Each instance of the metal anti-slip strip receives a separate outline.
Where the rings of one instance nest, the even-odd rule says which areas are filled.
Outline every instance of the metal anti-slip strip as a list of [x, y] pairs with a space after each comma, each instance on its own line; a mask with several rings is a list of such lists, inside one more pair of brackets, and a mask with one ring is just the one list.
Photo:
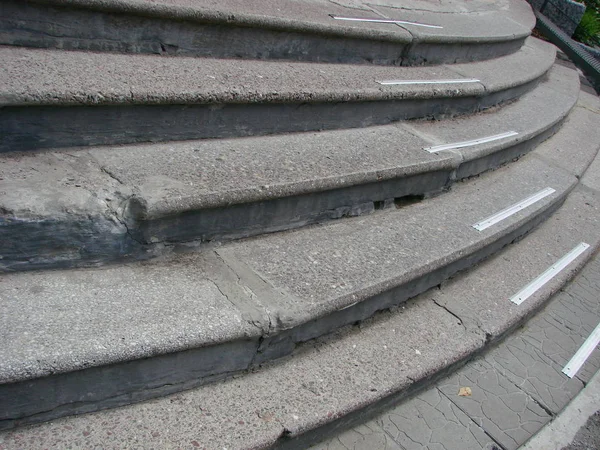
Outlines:
[[510, 298], [510, 301], [518, 305], [520, 305], [555, 276], [568, 266], [573, 261], [590, 247], [590, 245], [586, 243], [582, 242], [561, 258], [534, 280], [517, 293]]
[[363, 22], [384, 23], [397, 24], [406, 25], [410, 25], [423, 27], [430, 28], [442, 29], [444, 27], [440, 26], [413, 22], [400, 20], [386, 19], [377, 19], [359, 18], [345, 17], [330, 15], [334, 19], [338, 20], [351, 21]]
[[511, 216], [521, 210], [548, 196], [556, 191], [552, 188], [548, 187], [535, 194], [503, 210], [471, 226], [479, 231], [482, 231]]
[[579, 370], [583, 365], [587, 359], [597, 346], [600, 341], [600, 325], [599, 323], [590, 336], [589, 336], [576, 353], [566, 365], [563, 369], [562, 372], [570, 378], [574, 377]]
[[482, 138], [466, 141], [454, 143], [447, 144], [443, 144], [430, 147], [424, 147], [423, 149], [431, 153], [445, 150], [462, 148], [476, 145], [491, 142], [505, 138], [513, 136], [518, 135], [518, 132], [514, 131], [511, 131], [499, 134]]
[[444, 80], [392, 80], [378, 81], [379, 84], [384, 85], [407, 85], [426, 84], [424, 85], [433, 84], [454, 84], [471, 83], [480, 82], [480, 79], [446, 79]]

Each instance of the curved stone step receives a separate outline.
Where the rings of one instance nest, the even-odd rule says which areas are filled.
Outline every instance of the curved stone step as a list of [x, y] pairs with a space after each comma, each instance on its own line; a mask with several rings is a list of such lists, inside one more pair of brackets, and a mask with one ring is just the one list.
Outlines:
[[[464, 62], [493, 58], [518, 51], [536, 22], [528, 3], [520, 0], [505, 0], [476, 5], [469, 2], [428, 11], [416, 8], [408, 2], [399, 3], [379, 2], [308, 0], [301, 1], [255, 2], [220, 1], [218, 5], [180, 0], [145, 1], [135, 0], [88, 1], [41, 0], [25, 2], [4, 0], [0, 6], [0, 44], [64, 49], [227, 58], [278, 59], [334, 63], [370, 63], [386, 65], [404, 65]], [[422, 27], [418, 25], [337, 20], [333, 17], [401, 20], [434, 25], [441, 28]]]
[[[0, 51], [4, 66], [0, 87], [0, 152], [66, 147], [246, 136], [362, 127], [385, 124], [404, 119], [449, 116], [476, 112], [516, 98], [534, 88], [554, 62], [555, 47], [531, 37], [519, 52], [489, 61], [434, 67], [385, 67], [254, 61], [183, 58], [162, 58], [157, 56], [72, 52], [4, 47]], [[388, 80], [412, 81], [453, 80], [442, 84], [381, 85]]]
[[[516, 102], [495, 111], [448, 121], [420, 121], [365, 129], [225, 140], [96, 148], [89, 150], [46, 152], [0, 158], [2, 220], [0, 227], [8, 238], [0, 251], [3, 256], [0, 267], [11, 270], [93, 264], [120, 259], [146, 258], [160, 253], [164, 244], [193, 240], [203, 242], [243, 237], [297, 227], [346, 216], [365, 214], [417, 196], [428, 195], [447, 188], [453, 181], [494, 168], [526, 153], [557, 130], [578, 97], [578, 75], [572, 70], [556, 66], [539, 86]], [[431, 153], [423, 149], [433, 145], [464, 141], [501, 134], [508, 130], [518, 134], [478, 145]]]
[[[69, 445], [88, 448], [94, 445], [129, 446], [133, 442], [142, 447], [271, 448], [303, 448], [355, 423], [364, 421], [449, 374], [532, 315], [579, 270], [600, 245], [597, 229], [600, 216], [599, 166], [597, 160], [579, 186], [553, 217], [523, 239], [474, 269], [390, 311], [385, 311], [357, 326], [346, 327], [333, 334], [303, 345], [288, 359], [264, 366], [253, 373], [140, 404], [58, 420], [36, 426], [0, 433], [0, 440], [7, 450], [22, 448], [25, 442], [30, 449]], [[498, 347], [456, 373], [455, 377], [440, 381], [439, 387], [453, 403], [461, 402], [461, 416], [452, 424], [470, 423], [471, 438], [492, 439], [510, 448], [534, 432], [569, 400], [600, 365], [596, 354], [578, 377], [570, 382], [560, 376], [560, 368], [589, 334], [589, 324], [600, 321], [598, 306], [569, 293], [554, 301], [523, 330], [507, 339], [505, 346]], [[471, 372], [483, 374], [491, 367], [495, 372], [494, 378], [511, 398], [510, 405], [529, 404], [527, 411], [507, 409], [515, 423], [506, 433], [493, 423], [493, 414], [506, 410], [491, 409], [491, 418], [479, 417], [455, 394], [458, 377], [468, 376], [475, 406], [482, 398]], [[588, 249], [533, 296], [517, 307], [507, 299], [581, 241], [592, 244]], [[546, 356], [540, 343], [555, 345], [560, 342], [563, 352]], [[418, 416], [410, 423], [411, 431], [419, 438], [423, 416]], [[393, 423], [385, 423], [385, 417], [374, 423], [393, 432]], [[581, 174], [583, 165], [572, 169]], [[468, 440], [456, 448], [467, 448]], [[568, 328], [559, 326], [566, 319]]]
[[[559, 208], [598, 148], [581, 129], [588, 128], [585, 121], [570, 121], [560, 132], [518, 163], [461, 184], [449, 193], [419, 204], [319, 226], [235, 242], [199, 252], [185, 251], [151, 262], [96, 269], [5, 274], [0, 285], [4, 323], [2, 340], [12, 344], [2, 349], [2, 384], [0, 388], [2, 427], [120, 405], [183, 390], [291, 353], [298, 344], [367, 318], [382, 309], [393, 307], [449, 278], [523, 236]], [[487, 217], [550, 186], [555, 191], [480, 232], [473, 226]], [[557, 151], [552, 142], [558, 138], [581, 143], [576, 156], [558, 166]], [[586, 199], [591, 212], [581, 211], [582, 220], [595, 221], [595, 201]], [[584, 97], [596, 108], [598, 99]], [[580, 111], [597, 116], [591, 107]], [[582, 193], [595, 189], [592, 183]], [[588, 242], [596, 246], [595, 235]]]

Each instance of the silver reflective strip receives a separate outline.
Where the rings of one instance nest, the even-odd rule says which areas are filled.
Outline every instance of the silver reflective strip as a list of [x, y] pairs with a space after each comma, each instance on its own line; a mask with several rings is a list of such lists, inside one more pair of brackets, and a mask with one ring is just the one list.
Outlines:
[[576, 375], [576, 374], [583, 365], [587, 359], [597, 346], [600, 341], [600, 324], [599, 324], [572, 358], [561, 371], [570, 378]]
[[332, 18], [337, 20], [352, 21], [362, 22], [385, 23], [398, 24], [418, 26], [423, 27], [430, 28], [441, 29], [444, 27], [440, 26], [414, 22], [398, 20], [386, 19], [376, 19], [358, 18], [344, 17], [331, 15]]
[[550, 280], [565, 268], [586, 250], [590, 247], [589, 244], [582, 242], [565, 255], [529, 284], [516, 294], [511, 297], [510, 301], [518, 305], [522, 303], [548, 282]]
[[550, 195], [556, 191], [548, 187], [529, 197], [497, 213], [473, 225], [473, 227], [479, 231], [482, 231], [507, 218], [521, 210]]
[[469, 83], [480, 82], [480, 79], [447, 79], [445, 80], [392, 80], [378, 81], [379, 84], [384, 85], [404, 85], [427, 84], [454, 84]]
[[431, 152], [436, 152], [451, 149], [455, 149], [472, 146], [485, 143], [494, 141], [513, 136], [518, 135], [518, 132], [514, 131], [510, 131], [504, 133], [487, 137], [472, 140], [468, 141], [446, 144], [438, 145], [430, 147], [425, 147], [424, 150]]

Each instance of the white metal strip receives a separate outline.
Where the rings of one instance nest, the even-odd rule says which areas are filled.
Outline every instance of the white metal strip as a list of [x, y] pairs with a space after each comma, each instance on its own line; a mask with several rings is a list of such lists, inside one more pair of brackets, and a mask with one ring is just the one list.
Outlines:
[[475, 139], [473, 140], [454, 143], [447, 144], [443, 144], [430, 147], [426, 147], [423, 149], [431, 153], [445, 150], [462, 148], [476, 145], [491, 142], [513, 136], [518, 135], [518, 132], [514, 131], [511, 131], [499, 134], [482, 138]]
[[352, 21], [362, 22], [383, 23], [387, 23], [405, 25], [410, 25], [423, 27], [430, 28], [441, 29], [444, 27], [440, 26], [413, 22], [400, 20], [386, 19], [375, 19], [361, 18], [343, 17], [339, 16], [331, 15], [332, 18], [337, 20]]
[[552, 194], [556, 191], [548, 187], [529, 197], [497, 213], [473, 225], [473, 227], [479, 231], [482, 231], [511, 216], [523, 209]]
[[564, 269], [591, 246], [586, 243], [582, 242], [557, 261], [550, 267], [534, 280], [517, 293], [510, 298], [510, 301], [518, 305], [522, 303], [526, 300], [550, 280]]
[[598, 325], [563, 369], [562, 372], [570, 378], [574, 377], [579, 370], [583, 365], [587, 359], [597, 346], [600, 341], [600, 323]]
[[378, 81], [379, 84], [384, 85], [401, 85], [432, 84], [456, 84], [469, 83], [480, 82], [480, 79], [447, 79], [445, 80], [392, 80]]

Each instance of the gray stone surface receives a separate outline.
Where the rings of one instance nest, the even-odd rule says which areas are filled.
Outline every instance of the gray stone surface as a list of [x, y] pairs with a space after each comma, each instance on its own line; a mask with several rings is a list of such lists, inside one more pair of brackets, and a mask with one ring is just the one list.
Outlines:
[[[540, 349], [552, 360], [563, 368], [600, 322], [600, 309], [598, 305], [597, 284], [598, 262], [594, 261], [582, 276], [584, 282], [558, 295], [556, 301], [546, 308], [544, 317], [536, 318], [528, 323], [528, 332], [526, 337], [528, 344]], [[586, 383], [600, 367], [600, 352], [597, 348], [587, 360], [585, 364], [576, 376]]]
[[3, 276], [0, 285], [0, 304], [4, 312], [0, 320], [0, 339], [6, 343], [0, 350], [0, 383], [5, 383], [179, 351], [243, 339], [258, 339], [261, 333], [260, 325], [265, 319], [248, 307], [243, 308], [244, 302], [250, 303], [250, 294], [240, 289], [231, 291], [240, 307], [233, 304], [226, 296], [231, 284], [235, 285], [235, 276], [230, 280], [226, 280], [226, 268], [215, 258], [208, 255], [184, 255], [164, 261], [85, 270], [24, 273]]
[[[390, 2], [368, 1], [368, 4], [388, 18], [444, 26], [440, 29], [405, 25], [401, 25], [410, 32], [416, 41], [432, 42], [449, 41], [465, 43], [474, 38], [484, 42], [490, 42], [513, 39], [527, 35], [527, 30], [531, 30], [534, 24], [533, 15], [530, 9], [518, 1], [500, 2], [493, 2], [486, 8], [480, 9], [465, 2], [459, 7], [451, 10], [444, 5], [440, 7], [432, 7], [427, 3], [423, 5], [406, 2]], [[465, 9], [471, 10], [466, 13]]]
[[[493, 155], [513, 146], [517, 143], [529, 140], [549, 129], [566, 117], [576, 103], [579, 93], [578, 73], [567, 68], [556, 65], [549, 72], [548, 77], [534, 90], [520, 98], [517, 102], [468, 117], [458, 117], [450, 121], [413, 121], [407, 124], [422, 136], [438, 144], [442, 144], [466, 141], [500, 134], [509, 131], [519, 132], [517, 136], [484, 144], [452, 150], [461, 155], [462, 163]], [[589, 124], [595, 120], [596, 116], [588, 113], [584, 115], [582, 127], [589, 130]], [[567, 139], [573, 139], [574, 135], [562, 132], [551, 141], [560, 140], [565, 134]], [[563, 152], [558, 157], [562, 158]]]
[[585, 4], [571, 0], [552, 0], [548, 1], [540, 0], [528, 0], [535, 9], [540, 11], [569, 36], [572, 36], [580, 21], [586, 9]]
[[127, 186], [131, 186], [144, 203], [143, 219], [153, 219], [194, 210], [305, 194], [404, 177], [435, 170], [450, 171], [454, 166], [452, 155], [434, 155], [418, 150], [428, 145], [426, 141], [396, 125], [362, 129], [210, 141], [201, 141], [121, 147], [103, 147], [86, 151], [98, 164]]
[[[480, 359], [471, 363], [454, 375], [440, 383], [439, 390], [498, 442], [506, 449], [516, 449], [541, 427], [551, 420], [551, 416], [532, 398], [517, 387], [507, 378], [496, 371], [494, 367], [485, 361]], [[460, 387], [471, 387], [472, 396], [458, 396]]]
[[[570, 379], [560, 372], [563, 366], [549, 358], [557, 345], [564, 341], [563, 335], [557, 330], [545, 334], [544, 346], [531, 345], [531, 336], [539, 327], [531, 325], [541, 320], [551, 323], [559, 311], [564, 311], [563, 303], [566, 298], [586, 298], [589, 309], [576, 311], [579, 317], [592, 323], [598, 318], [596, 313], [591, 313], [592, 319], [587, 319], [590, 311], [597, 310], [600, 289], [597, 285], [599, 259], [596, 255], [573, 281], [552, 299], [546, 308], [505, 341], [452, 377], [452, 384], [445, 380], [416, 397], [382, 413], [374, 421], [383, 425], [389, 436], [405, 448], [423, 448], [436, 431], [443, 430], [442, 425], [453, 429], [441, 438], [445, 448], [468, 448], [468, 443], [484, 432], [475, 422], [483, 425], [488, 435], [501, 436], [500, 427], [510, 428], [515, 419], [514, 409], [519, 409], [519, 401], [532, 409], [525, 413], [535, 418], [531, 423], [508, 430], [508, 435], [523, 440], [536, 433], [541, 423], [536, 421], [535, 416], [542, 413], [536, 403], [553, 416], [561, 411], [584, 385], [578, 378]], [[571, 425], [577, 408], [592, 412], [598, 409], [593, 396], [582, 403], [578, 397], [565, 411], [565, 419], [558, 415], [559, 433], [576, 434]], [[544, 228], [561, 229], [570, 221], [575, 225], [580, 221], [571, 214], [564, 214], [562, 220], [549, 222], [509, 250], [519, 249], [526, 254], [529, 243]], [[455, 283], [463, 286], [463, 291], [455, 291], [456, 298], [472, 290], [482, 292], [481, 286], [473, 285], [473, 275], [480, 271], [479, 267], [472, 272], [456, 278]], [[524, 448], [530, 449], [547, 448], [560, 449], [563, 445], [550, 446], [555, 442], [541, 439], [543, 432]], [[498, 274], [507, 273], [503, 267], [504, 253], [487, 261], [487, 266], [495, 266]], [[485, 312], [487, 306], [484, 302], [470, 305], [476, 315]], [[458, 397], [458, 387], [471, 387], [472, 396]], [[585, 364], [583, 369], [592, 373], [599, 369], [593, 361]], [[336, 443], [336, 437], [332, 437], [315, 448], [327, 448], [326, 444]], [[515, 448], [515, 443], [504, 435], [506, 448]], [[468, 437], [469, 441], [457, 444], [453, 440], [458, 436]], [[433, 291], [422, 296], [435, 300], [437, 294]], [[446, 385], [447, 397], [442, 396], [438, 389]], [[469, 422], [457, 421], [466, 411]], [[505, 278], [506, 284], [519, 284], [511, 278]], [[550, 248], [553, 243], [547, 242], [539, 247]], [[491, 425], [488, 421], [487, 416], [496, 417]], [[369, 448], [370, 441], [363, 442], [363, 447]], [[504, 392], [513, 392], [505, 399]], [[471, 327], [468, 321], [463, 319], [466, 326]], [[548, 425], [554, 429], [556, 421]], [[443, 286], [442, 291], [448, 291], [448, 286]], [[568, 322], [562, 327], [572, 327]], [[485, 269], [481, 276], [488, 276]], [[492, 286], [490, 290], [495, 291], [498, 287]], [[346, 448], [352, 448], [350, 440]], [[438, 448], [429, 444], [427, 448]], [[346, 436], [354, 436], [349, 431]], [[503, 297], [500, 290], [498, 298]]]
[[[130, 0], [123, 2], [104, 0], [66, 2], [61, 0], [43, 0], [39, 2], [54, 5], [74, 5], [101, 10], [142, 13], [165, 18], [182, 18], [194, 20], [206, 20], [238, 25], [260, 27], [272, 27], [303, 32], [318, 32], [374, 39], [405, 40], [412, 35], [392, 25], [378, 25], [350, 22], [339, 22], [330, 20], [329, 14], [354, 17], [378, 17], [373, 8], [399, 5], [382, 2], [363, 2], [350, 0], [332, 1], [320, 1], [316, 0], [279, 2], [241, 3], [233, 1], [205, 2], [201, 4], [187, 0], [167, 0], [158, 2], [142, 0]], [[435, 17], [437, 12], [452, 13], [452, 17], [442, 16], [436, 19], [439, 24], [451, 29], [446, 35], [450, 38], [456, 36], [471, 36], [466, 29], [452, 29], [452, 25], [456, 20], [477, 21], [485, 14], [497, 18], [487, 28], [480, 30], [484, 36], [498, 40], [526, 36], [533, 26], [531, 10], [523, 8], [521, 2], [511, 1], [496, 1], [493, 5], [486, 7], [464, 3], [450, 10], [430, 10], [430, 14]], [[418, 14], [420, 9], [404, 3], [402, 14]], [[514, 32], [509, 34], [506, 30], [508, 26], [514, 28]], [[516, 18], [519, 23], [510, 22]]]
[[[32, 449], [73, 442], [80, 446], [101, 445], [149, 447], [152, 442], [169, 443], [173, 446], [195, 445], [191, 441], [211, 448], [225, 446], [236, 448], [255, 443], [257, 447], [270, 445], [281, 435], [301, 438], [303, 432], [331, 424], [343, 416], [346, 424], [352, 424], [350, 416], [361, 417], [365, 405], [382, 404], [395, 393], [403, 392], [415, 380], [426, 380], [463, 358], [481, 349], [486, 340], [484, 331], [450, 312], [435, 301], [436, 291], [431, 291], [391, 313], [382, 313], [358, 327], [348, 328], [300, 347], [293, 357], [242, 377], [146, 403], [57, 421], [0, 435], [4, 448], [22, 448], [25, 441]], [[500, 404], [507, 414], [493, 427], [484, 416], [493, 416], [500, 410], [483, 412], [481, 405], [495, 404], [497, 400], [481, 391], [475, 391], [476, 402], [471, 398], [456, 398], [456, 393], [446, 396], [455, 404], [467, 400], [481, 423], [509, 443], [524, 438], [526, 428], [530, 434], [548, 417], [537, 410], [535, 402], [506, 377], [481, 378], [485, 389], [500, 389], [508, 406]], [[513, 426], [514, 411], [519, 411], [526, 423]], [[558, 229], [567, 225], [560, 221], [549, 221]], [[324, 437], [319, 430], [303, 436]], [[598, 273], [591, 265], [583, 274], [588, 277], [587, 273]], [[597, 305], [597, 297], [590, 297], [590, 305]], [[572, 215], [567, 215], [575, 225], [579, 219]], [[484, 367], [479, 363], [484, 376], [490, 366]], [[465, 289], [470, 289], [469, 280], [465, 278]], [[594, 292], [590, 284], [584, 291]], [[554, 361], [552, 354], [545, 351], [546, 355]], [[379, 430], [373, 434], [381, 440]], [[491, 261], [502, 259], [502, 253]], [[309, 437], [300, 442], [310, 443]], [[458, 405], [464, 413], [466, 406]], [[552, 311], [553, 302], [546, 311]]]
[[[548, 161], [569, 170], [578, 177], [582, 176], [595, 157], [594, 146], [588, 143], [596, 143], [595, 149], [600, 148], [600, 131], [597, 126], [600, 115], [600, 99], [595, 95], [586, 93], [582, 90], [579, 94], [579, 101], [569, 115], [566, 122], [563, 126], [563, 130], [536, 150], [536, 154]], [[598, 177], [598, 169], [588, 171], [585, 184], [598, 190], [600, 184], [592, 181]]]
[[[269, 307], [270, 313], [280, 329], [290, 328], [304, 322], [308, 318], [320, 317], [423, 277], [438, 268], [485, 247], [503, 235], [515, 230], [556, 201], [574, 185], [574, 178], [561, 171], [531, 158], [527, 162], [498, 170], [485, 177], [460, 186], [450, 193], [407, 208], [384, 212], [385, 216], [373, 215], [306, 229], [228, 244], [216, 251], [227, 261], [243, 261], [279, 290], [283, 290], [289, 295], [277, 297]], [[481, 233], [472, 228], [473, 224], [548, 186], [552, 186], [558, 192]]]
[[203, 448], [262, 448], [274, 444], [281, 435], [294, 437], [321, 425], [328, 423], [407, 388], [416, 380], [424, 379], [483, 346], [484, 336], [465, 329], [450, 313], [431, 302], [411, 302], [393, 313], [384, 313], [357, 327], [351, 327], [301, 348], [293, 357], [240, 377], [136, 405], [63, 419], [11, 432], [1, 432], [0, 437], [4, 450], [22, 448], [24, 441], [30, 449], [65, 445], [140, 448], [154, 446], [165, 448], [189, 447], [195, 441]]
[[485, 434], [484, 430], [454, 404], [436, 388], [432, 388], [380, 416], [376, 421], [403, 449], [409, 450], [426, 448], [433, 450], [477, 450], [481, 449], [494, 450], [496, 444], [490, 437]]
[[[469, 96], [478, 96], [526, 83], [537, 78], [546, 72], [554, 60], [555, 51], [553, 46], [530, 37], [520, 52], [494, 60], [465, 64], [430, 67], [369, 67], [350, 65], [319, 65], [317, 71], [312, 63], [302, 63], [185, 58], [167, 59], [154, 56], [72, 52], [6, 47], [0, 49], [0, 56], [4, 62], [4, 69], [0, 81], [0, 103], [4, 106], [13, 105], [57, 105], [160, 104], [270, 102], [292, 102], [347, 101]], [[428, 85], [382, 86], [376, 81], [400, 80], [455, 79], [463, 76], [481, 78], [482, 84], [441, 85], [433, 90]]]
[[[154, 254], [150, 244], [163, 241], [208, 240], [245, 236], [295, 227], [342, 216], [368, 212], [378, 207], [375, 203], [407, 195], [434, 192], [447, 184], [459, 160], [452, 152], [435, 155], [422, 151], [421, 147], [454, 139], [466, 139], [502, 131], [522, 120], [521, 135], [494, 145], [483, 145], [459, 150], [464, 160], [456, 175], [464, 176], [463, 168], [471, 175], [497, 166], [525, 152], [555, 129], [553, 125], [563, 116], [572, 100], [564, 91], [570, 92], [575, 81], [568, 69], [554, 68], [548, 81], [516, 103], [491, 112], [449, 121], [422, 122], [365, 129], [230, 140], [181, 142], [166, 144], [138, 145], [3, 156], [0, 160], [2, 207], [8, 217], [14, 234], [29, 238], [12, 240], [12, 246], [4, 251], [3, 267], [18, 268], [87, 264], [127, 257], [147, 257]], [[536, 118], [524, 117], [524, 110], [537, 107], [536, 100], [545, 94], [555, 96], [556, 108], [548, 108]], [[562, 151], [564, 143], [584, 138], [585, 134], [564, 132], [551, 141]], [[582, 126], [594, 120], [588, 109], [581, 108], [574, 123]], [[207, 208], [215, 208], [202, 214], [182, 214]], [[582, 151], [576, 154], [586, 158], [589, 152]], [[255, 157], [258, 147], [261, 157]], [[308, 195], [320, 192], [319, 197]]]
[[310, 447], [310, 450], [365, 450], [375, 448], [385, 450], [405, 450], [400, 446], [375, 422], [371, 421], [341, 433], [330, 441]]
[[[600, 218], [600, 201], [598, 195], [583, 191], [577, 188], [567, 199], [561, 208], [535, 231], [529, 235], [517, 246], [507, 248], [499, 257], [483, 262], [476, 270], [465, 275], [465, 280], [459, 279], [451, 280], [445, 284], [440, 292], [433, 294], [437, 302], [450, 310], [467, 323], [474, 323], [487, 333], [490, 339], [496, 340], [538, 309], [548, 297], [556, 292], [578, 272], [588, 260], [600, 243], [597, 232]], [[577, 245], [580, 241], [589, 243], [592, 247], [519, 306], [509, 301], [511, 297]], [[470, 288], [464, 288], [465, 282]]]

